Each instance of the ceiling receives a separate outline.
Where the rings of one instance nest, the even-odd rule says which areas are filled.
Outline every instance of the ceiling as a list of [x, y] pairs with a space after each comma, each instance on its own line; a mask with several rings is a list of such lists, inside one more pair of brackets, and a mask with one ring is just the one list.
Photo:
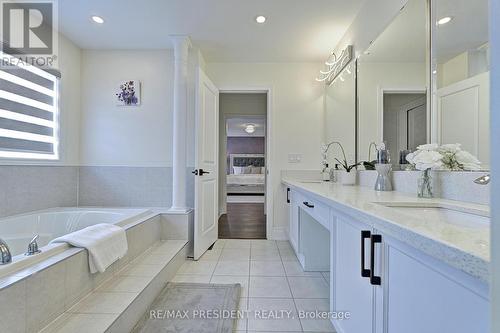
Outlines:
[[370, 54], [362, 56], [361, 61], [368, 62], [411, 62], [416, 63], [421, 62], [425, 62], [426, 56], [426, 2], [421, 0], [410, 0], [399, 14], [383, 32], [373, 43], [369, 48]]
[[478, 48], [488, 42], [489, 38], [488, 25], [489, 16], [488, 13], [488, 0], [441, 0], [437, 2], [436, 8], [437, 18], [448, 16], [454, 17], [450, 23], [441, 26], [437, 29], [436, 36], [437, 53], [438, 63], [442, 63], [467, 50]]
[[[226, 124], [226, 132], [228, 137], [261, 137], [265, 136], [265, 123], [266, 121], [264, 116], [259, 117], [251, 117], [231, 118], [227, 119]], [[255, 132], [251, 134], [246, 133], [244, 130], [247, 124], [251, 124], [255, 125]]]
[[[488, 42], [488, 0], [436, 0], [435, 15], [436, 19], [448, 16], [454, 17], [451, 22], [441, 26], [437, 26], [435, 35], [436, 55], [438, 63], [442, 63], [467, 50], [474, 49]], [[419, 0], [409, 0], [406, 6], [369, 48], [370, 54], [362, 56], [360, 61], [365, 62], [425, 62], [426, 56], [426, 2]]]
[[[209, 62], [308, 62], [323, 61], [341, 39], [365, 0], [173, 0], [59, 0], [59, 25], [61, 32], [83, 49], [151, 49], [172, 48], [168, 35], [175, 34], [188, 34]], [[89, 18], [93, 15], [104, 17], [105, 23], [101, 25], [93, 23]], [[258, 15], [264, 15], [268, 18], [265, 24], [257, 24], [254, 19]]]

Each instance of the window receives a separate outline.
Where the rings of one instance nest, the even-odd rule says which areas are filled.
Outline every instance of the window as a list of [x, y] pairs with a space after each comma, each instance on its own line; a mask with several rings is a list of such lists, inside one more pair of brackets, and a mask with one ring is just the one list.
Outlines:
[[2, 63], [0, 67], [0, 158], [27, 159], [38, 159], [55, 160], [59, 158], [58, 153], [58, 76], [33, 66], [26, 66], [16, 58], [0, 51]]

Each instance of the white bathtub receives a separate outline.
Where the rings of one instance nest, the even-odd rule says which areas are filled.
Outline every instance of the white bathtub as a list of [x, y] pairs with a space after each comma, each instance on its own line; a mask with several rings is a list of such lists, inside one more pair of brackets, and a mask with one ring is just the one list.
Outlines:
[[[8, 245], [13, 257], [13, 263], [0, 266], [0, 276], [19, 268], [24, 267], [33, 261], [38, 261], [60, 252], [66, 249], [68, 245], [62, 244], [55, 244], [47, 245], [51, 240], [61, 236], [84, 228], [94, 224], [105, 223], [116, 224], [121, 226], [125, 226], [151, 214], [151, 211], [144, 209], [112, 208], [114, 209], [98, 208], [55, 208], [0, 219], [0, 236]], [[43, 253], [25, 258], [24, 254], [27, 250], [28, 243], [37, 234], [39, 235], [38, 244]]]

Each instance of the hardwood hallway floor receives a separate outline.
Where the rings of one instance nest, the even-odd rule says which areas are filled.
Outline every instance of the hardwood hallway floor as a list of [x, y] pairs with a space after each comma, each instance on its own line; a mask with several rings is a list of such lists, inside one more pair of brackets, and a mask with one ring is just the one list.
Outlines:
[[223, 214], [219, 219], [219, 239], [229, 239], [233, 238], [238, 239], [266, 239], [266, 217], [264, 214], [264, 203], [227, 203], [227, 214]]

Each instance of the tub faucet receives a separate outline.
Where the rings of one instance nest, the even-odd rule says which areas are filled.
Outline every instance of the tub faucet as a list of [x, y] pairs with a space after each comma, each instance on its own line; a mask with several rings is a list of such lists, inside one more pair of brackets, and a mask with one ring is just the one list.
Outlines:
[[488, 175], [484, 175], [474, 180], [474, 183], [481, 185], [487, 185], [489, 183], [491, 179], [490, 174], [486, 174]]
[[0, 265], [2, 265], [7, 264], [12, 262], [12, 258], [9, 247], [8, 246], [6, 242], [1, 239], [0, 240]]
[[27, 256], [35, 255], [36, 254], [41, 252], [38, 248], [37, 240], [39, 237], [39, 235], [35, 235], [28, 245], [28, 251], [24, 254]]

